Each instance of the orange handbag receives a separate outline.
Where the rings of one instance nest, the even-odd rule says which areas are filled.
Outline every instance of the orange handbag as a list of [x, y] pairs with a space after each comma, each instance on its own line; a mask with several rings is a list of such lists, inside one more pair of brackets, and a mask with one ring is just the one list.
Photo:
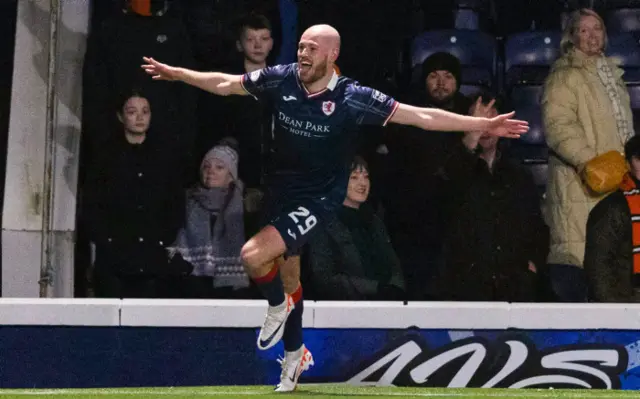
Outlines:
[[585, 182], [590, 189], [596, 193], [601, 194], [607, 193], [616, 190], [621, 183], [624, 175], [628, 172], [628, 165], [623, 155], [617, 151], [609, 151], [592, 159], [586, 163], [583, 172], [583, 177]]

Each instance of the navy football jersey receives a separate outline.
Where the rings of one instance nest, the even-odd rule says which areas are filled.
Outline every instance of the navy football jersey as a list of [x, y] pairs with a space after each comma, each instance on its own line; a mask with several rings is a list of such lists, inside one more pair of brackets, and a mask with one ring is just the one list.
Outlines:
[[340, 186], [345, 191], [348, 182], [349, 168], [359, 125], [386, 125], [400, 104], [392, 98], [376, 90], [359, 85], [356, 81], [334, 74], [325, 90], [315, 93], [309, 93], [298, 77], [298, 64], [269, 67], [246, 74], [242, 78], [242, 84], [245, 90], [257, 99], [269, 99], [273, 105], [274, 120], [271, 165], [266, 184], [281, 195], [319, 197]]

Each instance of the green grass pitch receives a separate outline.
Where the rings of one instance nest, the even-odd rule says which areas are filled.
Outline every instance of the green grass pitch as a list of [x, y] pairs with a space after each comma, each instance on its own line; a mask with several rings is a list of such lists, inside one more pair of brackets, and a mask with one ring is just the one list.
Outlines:
[[368, 387], [356, 387], [339, 384], [327, 385], [300, 385], [295, 393], [273, 393], [273, 387], [259, 386], [251, 386], [179, 388], [142, 388], [102, 389], [20, 390], [0, 390], [0, 399], [16, 399], [39, 398], [62, 399], [97, 398], [104, 399], [175, 399], [198, 398], [226, 398], [230, 399], [243, 398], [312, 398], [316, 399], [331, 398], [350, 398], [359, 399], [374, 398], [378, 399], [395, 398], [452, 398], [459, 399], [476, 398], [525, 399], [548, 398], [582, 398], [587, 399], [598, 398], [607, 399], [640, 398], [640, 392], [626, 391], [570, 390], [534, 389], [464, 389], [418, 388]]

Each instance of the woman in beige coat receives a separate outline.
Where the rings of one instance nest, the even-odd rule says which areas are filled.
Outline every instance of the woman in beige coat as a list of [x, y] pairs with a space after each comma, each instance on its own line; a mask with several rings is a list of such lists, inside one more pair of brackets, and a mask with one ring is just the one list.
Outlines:
[[581, 173], [586, 163], [595, 157], [612, 150], [623, 152], [624, 143], [633, 135], [633, 122], [628, 93], [622, 78], [622, 71], [614, 62], [603, 55], [607, 42], [606, 32], [602, 18], [592, 10], [582, 9], [573, 13], [568, 21], [561, 43], [561, 56], [553, 66], [545, 84], [542, 105], [547, 144], [550, 150], [546, 208], [545, 213], [551, 232], [551, 246], [548, 260], [555, 292], [562, 301], [586, 301], [586, 287], [583, 283], [582, 270], [585, 246], [586, 222], [590, 211], [602, 197], [589, 191], [581, 178]]

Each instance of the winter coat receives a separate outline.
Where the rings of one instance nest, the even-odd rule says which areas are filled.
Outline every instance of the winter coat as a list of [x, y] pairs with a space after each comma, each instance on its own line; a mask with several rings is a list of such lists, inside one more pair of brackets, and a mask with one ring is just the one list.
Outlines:
[[[555, 62], [545, 84], [544, 91], [541, 103], [547, 144], [550, 150], [545, 215], [551, 234], [551, 244], [548, 264], [567, 264], [582, 267], [585, 248], [586, 222], [590, 211], [604, 196], [591, 193], [581, 179], [580, 173], [587, 162], [597, 156], [612, 150], [623, 152], [624, 143], [619, 139], [613, 108], [604, 85], [597, 74], [596, 60], [590, 59], [578, 50], [573, 50]], [[628, 116], [629, 124], [633, 125], [628, 93], [622, 78], [623, 71], [608, 59], [611, 69], [618, 82], [618, 86], [622, 107]]]
[[340, 219], [339, 214], [327, 222], [324, 230], [317, 232], [309, 242], [309, 257], [311, 268], [311, 283], [315, 299], [328, 300], [362, 300], [383, 299], [387, 300], [398, 299], [397, 294], [403, 291], [405, 286], [399, 262], [388, 237], [382, 221], [367, 208], [352, 212], [361, 212], [366, 221], [366, 230], [369, 234], [369, 248], [375, 256], [379, 267], [385, 269], [382, 276], [374, 277], [377, 273], [372, 270], [365, 270], [366, 264], [355, 241], [354, 236], [345, 223]]

